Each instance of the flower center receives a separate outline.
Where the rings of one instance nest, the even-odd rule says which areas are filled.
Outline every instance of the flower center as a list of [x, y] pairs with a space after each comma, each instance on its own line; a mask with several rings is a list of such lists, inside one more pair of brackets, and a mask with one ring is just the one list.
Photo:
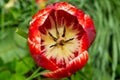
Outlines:
[[63, 34], [59, 34], [59, 32], [56, 26], [56, 30], [57, 38], [53, 36], [50, 32], [48, 32], [51, 37], [56, 43], [50, 46], [50, 48], [54, 47], [55, 46], [62, 46], [66, 43], [74, 39], [75, 38], [71, 38], [67, 40], [65, 40], [66, 28], [64, 26]]
[[56, 41], [57, 43], [58, 44], [62, 46], [64, 45], [65, 39], [65, 38], [60, 36], [58, 40]]

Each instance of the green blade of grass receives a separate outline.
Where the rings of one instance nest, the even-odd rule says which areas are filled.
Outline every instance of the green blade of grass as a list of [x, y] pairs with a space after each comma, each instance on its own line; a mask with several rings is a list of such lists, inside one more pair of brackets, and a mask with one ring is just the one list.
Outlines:
[[36, 68], [36, 72], [35, 70], [34, 73], [25, 80], [31, 80], [36, 77], [40, 75], [41, 74], [37, 72], [40, 70], [40, 66], [37, 70]]
[[116, 73], [115, 72], [117, 67], [118, 57], [118, 52], [116, 51], [118, 51], [117, 47], [117, 43], [115, 37], [113, 37], [113, 54], [112, 52], [113, 57], [112, 70], [112, 80], [115, 80]]

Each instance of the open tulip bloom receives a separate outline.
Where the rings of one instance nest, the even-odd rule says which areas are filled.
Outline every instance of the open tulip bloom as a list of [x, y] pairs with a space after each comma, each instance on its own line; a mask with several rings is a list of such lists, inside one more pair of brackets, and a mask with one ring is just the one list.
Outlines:
[[96, 34], [96, 33], [92, 19], [81, 10], [78, 9], [70, 4], [69, 4], [66, 2], [60, 2], [50, 5], [42, 10], [41, 10], [36, 14], [34, 15], [30, 24], [28, 39], [29, 46], [31, 54], [35, 62], [40, 66], [51, 71], [47, 72], [41, 73], [43, 75], [50, 78], [61, 78], [69, 76], [76, 72], [76, 71], [81, 69], [87, 62], [88, 58], [88, 54], [87, 50], [90, 46], [95, 38]]

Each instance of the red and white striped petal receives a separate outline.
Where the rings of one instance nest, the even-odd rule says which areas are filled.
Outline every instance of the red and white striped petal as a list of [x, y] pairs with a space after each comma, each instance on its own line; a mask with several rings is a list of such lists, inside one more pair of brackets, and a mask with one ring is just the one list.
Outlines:
[[96, 36], [96, 33], [93, 21], [88, 15], [84, 14], [84, 12], [80, 10], [76, 10], [75, 16], [76, 16], [79, 22], [79, 24], [81, 24], [86, 33], [83, 35], [80, 41], [81, 42], [80, 44], [81, 48], [80, 46], [80, 52], [84, 52], [82, 51], [87, 50], [94, 40]]
[[[42, 25], [45, 21], [48, 16], [52, 10], [52, 9], [48, 7], [44, 9], [39, 11], [39, 12], [32, 17], [32, 21], [30, 22], [30, 26], [32, 26], [36, 27], [37, 30], [38, 28], [38, 27]], [[30, 27], [30, 28], [31, 28], [32, 27]]]
[[28, 40], [30, 51], [33, 58], [38, 65], [50, 70], [55, 70], [59, 68], [53, 63], [53, 62], [49, 60], [45, 57], [41, 55], [41, 34], [38, 28], [39, 26], [43, 24], [47, 17], [51, 9], [44, 9], [46, 10], [39, 11], [38, 14], [34, 15], [33, 18], [33, 20], [29, 23], [31, 24], [29, 29]]
[[37, 54], [39, 55], [32, 55], [32, 57], [34, 57], [35, 62], [40, 66], [45, 68], [46, 69], [53, 71], [59, 69], [59, 68], [56, 64], [49, 60], [43, 55], [41, 54]]
[[41, 45], [41, 39], [39, 30], [34, 27], [32, 29], [30, 28], [32, 30], [29, 30], [29, 36], [28, 34], [29, 38], [28, 37], [29, 46], [31, 54], [35, 61], [38, 65], [50, 70], [55, 70], [59, 68], [53, 63], [53, 62], [49, 60], [44, 56], [42, 56], [41, 51], [41, 47], [40, 49]]
[[88, 53], [89, 52], [85, 51], [82, 53], [77, 57], [71, 61], [70, 62], [65, 68], [60, 68], [54, 71], [46, 72], [41, 74], [43, 75], [50, 78], [60, 78], [67, 77], [73, 74], [74, 73], [78, 70], [79, 70], [83, 67], [85, 67], [83, 66], [87, 63], [88, 59]]
[[86, 51], [82, 52], [84, 53], [78, 54], [80, 55], [76, 57], [76, 58], [69, 62], [70, 63], [66, 66], [66, 70], [70, 73], [73, 74], [74, 73], [78, 70], [79, 70], [83, 67], [85, 67], [83, 66], [87, 63], [88, 59], [88, 52]]
[[53, 78], [61, 78], [66, 77], [72, 75], [65, 69], [67, 68], [60, 68], [54, 71], [46, 72], [44, 72], [40, 74], [46, 77]]

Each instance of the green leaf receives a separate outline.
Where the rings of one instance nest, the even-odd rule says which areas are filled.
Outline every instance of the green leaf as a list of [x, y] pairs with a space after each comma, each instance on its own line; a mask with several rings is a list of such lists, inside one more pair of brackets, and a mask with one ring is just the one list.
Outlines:
[[23, 37], [23, 38], [27, 39], [27, 35], [28, 36], [26, 32], [22, 30], [17, 28], [16, 31], [16, 33]]
[[[5, 29], [5, 32], [2, 34], [0, 34], [1, 37], [2, 35], [6, 34], [3, 39], [0, 39], [0, 57], [3, 62], [3, 63], [7, 63], [10, 62], [15, 59], [19, 59], [27, 55], [27, 50], [28, 52], [26, 45], [26, 40], [25, 42], [22, 38], [18, 37], [18, 39], [20, 39], [19, 43], [22, 45], [19, 45], [17, 39], [15, 39], [14, 35], [15, 37], [15, 29], [16, 28], [13, 28], [9, 29]], [[16, 36], [20, 36], [18, 35], [16, 35]]]
[[25, 77], [23, 75], [19, 74], [13, 74], [9, 80], [25, 80]]
[[0, 72], [0, 80], [10, 80], [11, 76], [11, 75], [10, 71], [6, 70], [2, 72]]
[[16, 73], [23, 74], [24, 74], [31, 70], [34, 65], [34, 63], [31, 57], [26, 57], [22, 59], [20, 59], [22, 60], [16, 63], [16, 68], [15, 69]]

